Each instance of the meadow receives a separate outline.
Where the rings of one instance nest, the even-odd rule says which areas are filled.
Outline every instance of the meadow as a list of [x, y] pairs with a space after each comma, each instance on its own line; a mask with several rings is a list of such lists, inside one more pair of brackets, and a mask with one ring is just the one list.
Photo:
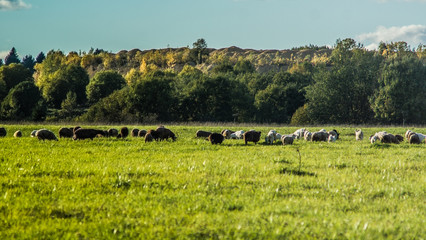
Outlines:
[[[367, 137], [380, 130], [403, 135], [408, 128], [394, 127], [373, 127], [363, 128], [365, 140], [355, 142], [354, 127], [339, 126], [307, 127], [311, 131], [322, 129], [338, 129], [340, 138], [336, 143], [296, 141], [292, 146], [265, 145], [263, 138], [270, 128], [285, 134], [294, 132], [298, 127], [238, 126], [218, 126], [165, 125], [179, 135], [177, 141], [145, 143], [142, 138], [114, 139], [110, 138], [76, 141], [64, 138], [57, 141], [40, 141], [29, 136], [33, 129], [46, 128], [58, 133], [59, 125], [27, 125], [3, 125], [8, 131], [8, 135], [0, 140], [0, 239], [422, 239], [426, 238], [426, 178], [426, 144], [411, 145], [406, 142], [399, 144], [370, 144]], [[220, 132], [223, 128], [248, 130], [253, 128], [262, 131], [261, 143], [244, 145], [243, 140], [225, 140], [222, 145], [212, 145], [208, 142], [194, 137], [198, 129]], [[23, 132], [23, 138], [13, 138], [13, 132], [19, 129]], [[426, 128], [409, 128], [414, 131], [426, 133]], [[127, 126], [148, 129], [156, 126]], [[96, 126], [101, 129], [120, 126]]]

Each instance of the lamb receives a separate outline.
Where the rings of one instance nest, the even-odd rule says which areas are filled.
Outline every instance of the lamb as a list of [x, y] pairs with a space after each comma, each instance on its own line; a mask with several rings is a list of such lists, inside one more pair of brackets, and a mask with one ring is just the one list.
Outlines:
[[266, 136], [265, 137], [265, 143], [268, 144], [273, 144], [275, 140], [277, 132], [274, 130], [270, 130]]
[[49, 130], [45, 129], [41, 129], [37, 131], [35, 135], [39, 140], [54, 140], [58, 141], [58, 140], [54, 133]]
[[363, 133], [361, 129], [358, 130], [358, 128], [355, 132], [356, 140], [359, 141], [363, 140]]

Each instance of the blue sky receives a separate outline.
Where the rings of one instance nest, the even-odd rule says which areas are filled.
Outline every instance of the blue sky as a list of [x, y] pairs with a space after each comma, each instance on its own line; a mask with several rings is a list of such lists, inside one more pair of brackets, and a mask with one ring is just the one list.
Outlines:
[[421, 43], [426, 45], [426, 0], [120, 0], [0, 0], [0, 59], [4, 57], [13, 46], [21, 57], [28, 54], [35, 56], [41, 51], [46, 53], [52, 49], [65, 51], [87, 51], [92, 47], [114, 52], [137, 48], [142, 50], [147, 49], [190, 46], [199, 38], [205, 38], [209, 47], [218, 48], [233, 46], [255, 49], [288, 49], [309, 44], [320, 45], [333, 45], [337, 39], [352, 38], [370, 48], [374, 48], [381, 41], [407, 41], [413, 49]]

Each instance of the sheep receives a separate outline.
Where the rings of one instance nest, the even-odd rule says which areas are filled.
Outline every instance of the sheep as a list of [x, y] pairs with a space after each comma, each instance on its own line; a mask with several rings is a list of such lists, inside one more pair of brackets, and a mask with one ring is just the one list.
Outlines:
[[222, 130], [221, 134], [227, 139], [229, 139], [231, 134], [234, 133], [234, 132], [228, 129], [223, 129], [225, 130]]
[[160, 141], [164, 140], [168, 140], [170, 137], [174, 142], [176, 139], [176, 135], [169, 129], [164, 127], [160, 127], [156, 129], [156, 133], [157, 132], [159, 137], [158, 137]]
[[221, 144], [223, 141], [225, 137], [224, 138], [223, 134], [215, 133], [213, 133], [209, 135], [208, 140], [209, 141], [210, 141], [212, 145], [215, 144]]
[[403, 142], [404, 141], [404, 137], [400, 135], [396, 134], [398, 135], [395, 135], [396, 138], [399, 142]]
[[133, 137], [138, 137], [139, 129], [135, 128], [133, 130], [132, 128], [131, 135]]
[[[153, 140], [158, 141], [160, 137], [159, 134], [160, 133], [153, 129], [149, 130], [148, 130], [146, 134], [147, 136], [148, 134], [151, 135], [150, 139], [152, 136]], [[145, 138], [147, 137], [146, 135]]]
[[410, 134], [409, 141], [410, 144], [420, 144], [421, 142], [419, 136], [420, 135], [413, 133], [415, 134]]
[[361, 129], [358, 130], [358, 128], [355, 132], [356, 140], [358, 141], [362, 141], [363, 139], [363, 133]]
[[45, 129], [41, 129], [37, 131], [35, 135], [39, 140], [54, 140], [58, 141], [58, 140], [54, 133], [49, 130]]
[[405, 134], [405, 137], [408, 141], [409, 139], [409, 137], [410, 133], [414, 133], [410, 130], [407, 130]]
[[331, 135], [335, 136], [336, 140], [340, 139], [339, 138], [339, 132], [338, 134], [337, 130], [333, 129], [333, 130], [328, 132], [329, 135]]
[[117, 138], [123, 138], [123, 139], [127, 137], [129, 135], [129, 131], [127, 127], [122, 127], [120, 130], [120, 132], [117, 136]]
[[36, 132], [39, 130], [33, 130], [30, 134], [31, 137], [35, 137], [36, 136]]
[[99, 135], [103, 136], [107, 136], [108, 134], [108, 132], [106, 131], [94, 129], [87, 129], [79, 128], [81, 129], [77, 129], [73, 136], [73, 140], [79, 140], [90, 139], [92, 140]]
[[17, 138], [23, 137], [22, 136], [22, 132], [19, 130], [18, 130], [14, 133], [14, 137]]
[[251, 131], [246, 132], [243, 134], [243, 138], [245, 142], [246, 146], [247, 144], [247, 142], [254, 142], [255, 146], [256, 144], [260, 139], [261, 133], [260, 131], [249, 130]]
[[304, 137], [305, 141], [311, 141], [312, 137], [312, 133], [308, 131], [305, 131]]
[[196, 137], [198, 138], [203, 137], [201, 138], [206, 138], [211, 134], [213, 133], [211, 132], [200, 130], [199, 129], [196, 133]]
[[141, 129], [143, 130], [139, 130], [138, 135], [138, 137], [145, 137], [145, 136], [147, 132], [148, 131]]
[[1, 127], [0, 130], [0, 137], [5, 137], [7, 134], [7, 132], [5, 128], [3, 127]]
[[379, 137], [375, 135], [371, 135], [373, 136], [370, 136], [370, 140], [371, 144], [373, 144], [380, 139], [379, 138]]
[[304, 134], [306, 130], [305, 128], [302, 128], [297, 130], [292, 134], [294, 135], [296, 140], [300, 139], [304, 137]]
[[236, 133], [233, 133], [230, 135], [230, 139], [238, 139]]
[[243, 139], [243, 137], [244, 131], [242, 130], [238, 130], [240, 131], [236, 131], [235, 134], [236, 135], [238, 139]]
[[107, 130], [109, 138], [110, 137], [117, 137], [118, 135], [118, 130], [114, 128], [111, 128]]
[[145, 136], [145, 143], [148, 142], [152, 142], [154, 139], [154, 137], [149, 133], [148, 132]]
[[312, 136], [311, 141], [327, 141], [328, 139], [329, 133], [328, 133], [325, 131], [318, 131], [320, 132], [316, 132], [312, 133]]
[[73, 128], [60, 128], [58, 132], [60, 138], [72, 138], [73, 136]]
[[73, 135], [78, 129], [82, 128], [79, 126], [75, 126], [73, 129]]
[[336, 140], [336, 136], [331, 134], [330, 134], [328, 138], [328, 142], [330, 143], [331, 142], [335, 142]]
[[281, 140], [281, 139], [283, 135], [279, 133], [277, 133], [275, 137], [275, 140]]
[[277, 132], [274, 130], [270, 130], [266, 136], [265, 137], [265, 143], [268, 144], [273, 144], [275, 140], [276, 134]]
[[296, 135], [292, 134], [290, 135], [283, 135], [281, 138], [282, 144], [285, 145], [292, 145], [294, 141], [294, 140], [296, 137]]

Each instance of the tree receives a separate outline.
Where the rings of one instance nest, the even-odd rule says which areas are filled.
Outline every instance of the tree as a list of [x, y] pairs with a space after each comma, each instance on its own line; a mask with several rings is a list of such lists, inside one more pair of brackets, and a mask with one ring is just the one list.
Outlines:
[[1, 60], [0, 58], [0, 68], [3, 64], [4, 66], [3, 62], [2, 58]]
[[34, 67], [36, 63], [34, 59], [31, 55], [26, 55], [22, 60], [22, 65], [28, 69], [29, 70], [31, 74], [33, 74], [35, 70]]
[[6, 97], [3, 101], [1, 105], [1, 115], [3, 119], [12, 120], [38, 120], [39, 116], [38, 114], [40, 100], [42, 100], [40, 92], [33, 82], [29, 81], [25, 81], [20, 83], [13, 88]]
[[35, 60], [37, 64], [38, 63], [42, 63], [44, 60], [46, 58], [44, 53], [42, 52], [40, 52], [37, 56]]
[[79, 112], [78, 110], [77, 97], [76, 93], [69, 91], [65, 99], [61, 104], [61, 109], [59, 112], [59, 117], [63, 118], [64, 119], [70, 119], [77, 116]]
[[87, 97], [90, 103], [94, 103], [105, 97], [106, 97], [115, 91], [123, 88], [126, 84], [125, 79], [118, 73], [109, 69], [108, 71], [104, 71], [96, 73], [94, 77], [90, 81], [86, 88]]
[[9, 65], [13, 63], [20, 63], [19, 57], [18, 56], [16, 52], [16, 50], [13, 46], [9, 53], [5, 58], [5, 65]]
[[205, 55], [208, 55], [207, 47], [207, 43], [206, 43], [205, 39], [201, 38], [202, 39], [199, 39], [195, 42], [193, 44], [193, 50], [192, 48], [193, 53], [196, 58], [196, 62], [199, 64], [201, 64], [203, 63], [203, 59]]
[[237, 63], [235, 64], [233, 69], [236, 74], [239, 74], [252, 73], [256, 71], [254, 66], [249, 60], [239, 59]]
[[33, 81], [32, 75], [30, 71], [25, 67], [21, 64], [11, 63], [13, 64], [1, 66], [0, 69], [0, 80], [4, 81], [6, 85], [6, 90], [7, 92], [18, 84], [25, 81]]
[[373, 110], [375, 114], [375, 118], [384, 123], [391, 123], [402, 124], [409, 123], [426, 124], [426, 106], [425, 102], [426, 96], [426, 68], [418, 58], [411, 56], [404, 56], [402, 57], [388, 59], [385, 63], [378, 78], [378, 82], [379, 86], [370, 100]]

